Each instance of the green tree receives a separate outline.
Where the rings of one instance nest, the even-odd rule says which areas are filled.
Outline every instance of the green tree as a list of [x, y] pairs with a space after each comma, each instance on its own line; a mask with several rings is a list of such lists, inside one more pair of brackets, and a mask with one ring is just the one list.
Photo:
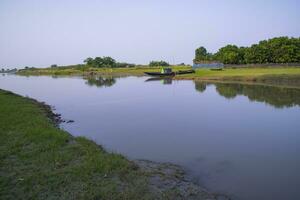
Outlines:
[[215, 59], [225, 64], [239, 64], [243, 63], [243, 53], [239, 51], [241, 50], [235, 45], [228, 45], [220, 49], [219, 50], [214, 56]]
[[92, 66], [93, 65], [94, 59], [90, 57], [89, 57], [85, 59], [84, 62], [85, 63], [88, 65]]
[[102, 60], [102, 66], [100, 67], [115, 67], [116, 66], [116, 62], [113, 58], [109, 57], [103, 57]]
[[149, 64], [149, 66], [153, 66], [151, 67], [156, 66], [170, 66], [168, 62], [164, 61], [151, 61]]
[[84, 60], [84, 61], [88, 66], [101, 68], [102, 67], [116, 67], [116, 62], [113, 58], [109, 57], [95, 57], [94, 59], [90, 57]]
[[208, 53], [205, 47], [202, 46], [198, 48], [195, 51], [195, 57], [194, 61], [208, 61], [213, 59], [211, 58], [213, 58], [211, 53]]
[[209, 54], [204, 47], [196, 48], [196, 55], [194, 61], [210, 60], [211, 59], [217, 60], [226, 64], [249, 64], [280, 63], [300, 63], [300, 38], [278, 37], [274, 38], [260, 41], [258, 44], [254, 44], [249, 47], [238, 47], [235, 45], [228, 45], [219, 49], [217, 53], [213, 55]]

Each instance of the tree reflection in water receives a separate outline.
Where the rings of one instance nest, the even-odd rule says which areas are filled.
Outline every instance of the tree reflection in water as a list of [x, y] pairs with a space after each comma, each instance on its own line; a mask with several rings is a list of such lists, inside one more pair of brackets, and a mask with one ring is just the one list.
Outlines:
[[[218, 94], [228, 99], [232, 99], [240, 95], [246, 96], [249, 100], [259, 102], [263, 102], [273, 106], [277, 108], [291, 107], [296, 106], [300, 106], [300, 89], [294, 88], [286, 88], [274, 86], [260, 85], [239, 84], [227, 83], [214, 83], [216, 90]], [[200, 92], [204, 92], [206, 88], [207, 84], [202, 82], [195, 82], [195, 89]]]
[[116, 82], [116, 79], [114, 77], [110, 76], [111, 77], [95, 76], [88, 76], [88, 77], [83, 78], [87, 80], [86, 83], [86, 84], [90, 86], [103, 87], [109, 87], [113, 86]]
[[198, 81], [194, 82], [195, 84], [195, 89], [201, 93], [205, 91], [206, 89], [207, 83], [203, 82], [199, 82]]

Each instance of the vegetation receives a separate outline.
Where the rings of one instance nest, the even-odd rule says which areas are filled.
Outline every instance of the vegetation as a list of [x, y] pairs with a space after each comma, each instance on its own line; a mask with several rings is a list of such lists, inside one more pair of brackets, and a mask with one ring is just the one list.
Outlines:
[[263, 84], [280, 85], [295, 87], [300, 87], [300, 68], [291, 67], [271, 68], [248, 68], [224, 69], [220, 71], [216, 71], [208, 69], [197, 69], [195, 74], [187, 74], [174, 77], [177, 79], [191, 79], [198, 80], [215, 81], [238, 82], [255, 82]]
[[150, 67], [154, 67], [163, 66], [161, 67], [165, 66], [169, 66], [171, 65], [167, 62], [165, 61], [151, 61], [149, 64]]
[[116, 67], [116, 62], [113, 58], [109, 57], [95, 57], [94, 59], [90, 57], [86, 59], [85, 58], [84, 63], [86, 63], [88, 66], [93, 67]]
[[[75, 65], [71, 66], [62, 66], [55, 68], [43, 68], [27, 69], [19, 70], [18, 73], [20, 75], [92, 75], [115, 75], [119, 76], [132, 75], [138, 75], [136, 76], [144, 75], [145, 70], [146, 71], [155, 72], [160, 71], [160, 67], [138, 66], [126, 68], [116, 68], [118, 67], [112, 68], [100, 68], [88, 67], [85, 65]], [[172, 66], [173, 71], [192, 69], [191, 68], [190, 66]]]
[[267, 40], [260, 41], [260, 42], [249, 47], [238, 47], [235, 45], [228, 45], [219, 49], [217, 53], [213, 54], [207, 52], [205, 48], [203, 47], [196, 49], [194, 62], [217, 60], [225, 64], [254, 64], [277, 63], [300, 63], [300, 38], [278, 37]]
[[9, 92], [0, 90], [0, 188], [0, 199], [147, 199], [151, 197], [148, 191], [145, 177], [134, 164], [120, 155], [106, 152], [100, 147], [92, 142], [80, 137], [76, 139], [67, 133], [55, 127], [48, 117], [51, 113], [48, 108], [32, 100], [18, 96]]
[[210, 53], [208, 53], [205, 47], [198, 47], [200, 48], [196, 49], [195, 53], [195, 57], [194, 61], [209, 61], [213, 60], [213, 55]]
[[110, 57], [97, 57], [93, 58], [89, 57], [85, 59], [84, 62], [86, 65], [86, 67], [101, 68], [118, 68], [129, 67], [133, 67], [136, 65], [127, 63], [121, 62], [123, 63], [116, 62], [116, 60]]

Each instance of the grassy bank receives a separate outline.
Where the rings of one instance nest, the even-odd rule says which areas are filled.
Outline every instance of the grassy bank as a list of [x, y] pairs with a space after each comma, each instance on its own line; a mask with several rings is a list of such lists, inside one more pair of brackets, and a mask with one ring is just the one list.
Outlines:
[[[220, 71], [217, 71], [209, 69], [197, 69], [195, 74], [178, 75], [174, 78], [177, 79], [199, 80], [208, 81], [235, 82], [248, 82], [268, 84], [282, 85], [291, 86], [300, 86], [300, 67], [265, 67], [263, 68], [226, 68]], [[118, 68], [96, 68], [76, 67], [68, 66], [70, 67], [65, 67], [37, 69], [32, 69], [22, 70], [17, 73], [23, 75], [106, 75], [127, 76], [132, 75], [137, 76], [143, 76], [145, 71], [152, 72], [156, 72], [160, 71], [160, 67], [148, 67]], [[188, 70], [192, 68], [189, 66], [174, 66], [172, 71], [184, 70]]]
[[174, 200], [193, 199], [216, 199], [221, 194], [211, 194], [199, 186], [185, 179], [184, 173], [180, 167], [165, 163], [156, 163], [149, 161], [130, 161], [121, 155], [107, 152], [102, 148], [94, 143], [82, 137], [74, 137], [56, 126], [57, 116], [52, 113], [50, 107], [34, 100], [22, 97], [7, 91], [0, 90], [0, 199], [57, 199], [96, 200], [100, 199], [119, 200], [144, 200], [151, 199], [159, 200], [170, 199]]
[[151, 199], [151, 196], [147, 189], [147, 182], [145, 176], [137, 168], [137, 166], [120, 155], [105, 152], [103, 149], [92, 142], [80, 137], [74, 138], [67, 133], [57, 128], [48, 117], [50, 112], [43, 106], [35, 101], [12, 94], [12, 93], [0, 90], [0, 189], [0, 199]]
[[[139, 76], [144, 75], [144, 72], [147, 71], [153, 72], [160, 71], [160, 67], [152, 67], [142, 66], [138, 67], [122, 68], [96, 68], [76, 67], [68, 66], [68, 67], [46, 68], [39, 68], [22, 70], [18, 72], [18, 74], [23, 75], [88, 75], [92, 74], [103, 75], [114, 75], [121, 76], [132, 75]], [[182, 70], [191, 69], [191, 67], [187, 66], [177, 66], [173, 67], [174, 72], [175, 71]]]
[[200, 80], [204, 81], [236, 82], [248, 82], [257, 83], [281, 85], [294, 86], [300, 86], [300, 68], [294, 67], [284, 67], [280, 68], [280, 67], [273, 68], [269, 67], [270, 68], [238, 68], [234, 69], [226, 68], [220, 71], [216, 71], [208, 69], [200, 69], [196, 70], [196, 73], [192, 74], [181, 75], [174, 77], [177, 79]]

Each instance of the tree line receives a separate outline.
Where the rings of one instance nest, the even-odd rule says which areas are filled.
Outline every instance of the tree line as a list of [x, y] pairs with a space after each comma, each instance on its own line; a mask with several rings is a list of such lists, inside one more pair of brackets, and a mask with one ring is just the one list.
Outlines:
[[151, 61], [149, 64], [149, 66], [153, 67], [158, 66], [170, 66], [170, 64], [168, 62], [164, 61], [160, 60], [162, 61]]
[[[101, 68], [114, 68], [131, 67], [135, 67], [136, 65], [123, 62], [118, 62], [114, 59], [110, 57], [97, 57], [93, 58], [89, 57], [84, 60], [84, 62], [85, 64], [90, 67]], [[164, 61], [160, 60], [162, 61], [151, 61], [149, 64], [149, 66], [153, 67], [158, 66], [170, 66], [170, 64], [168, 62]], [[51, 65], [51, 68], [53, 68], [57, 67], [57, 65]], [[184, 66], [184, 63], [183, 64]]]
[[110, 57], [97, 57], [93, 58], [89, 57], [84, 60], [84, 62], [85, 64], [90, 67], [103, 68], [111, 68], [128, 67], [134, 67], [135, 65], [136, 64], [132, 64], [121, 62], [123, 63], [117, 62], [116, 61], [116, 60]]
[[215, 54], [207, 52], [206, 47], [201, 47], [196, 49], [194, 62], [213, 61], [217, 61], [221, 62], [225, 64], [256, 64], [279, 63], [300, 63], [300, 37], [296, 38], [282, 37], [278, 37], [270, 39], [261, 41], [257, 44], [253, 44], [252, 46], [248, 47], [239, 47], [235, 45], [228, 45], [219, 49]]

